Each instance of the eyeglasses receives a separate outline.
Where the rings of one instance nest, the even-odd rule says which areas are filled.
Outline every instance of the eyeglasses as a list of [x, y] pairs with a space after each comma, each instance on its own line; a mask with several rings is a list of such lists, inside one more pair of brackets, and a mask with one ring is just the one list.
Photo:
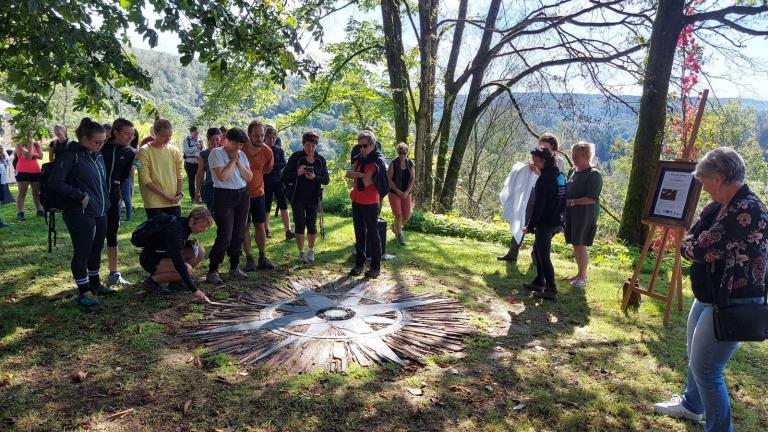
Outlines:
[[94, 144], [98, 145], [102, 145], [107, 141], [105, 140], [95, 140], [90, 138], [88, 139], [94, 143]]

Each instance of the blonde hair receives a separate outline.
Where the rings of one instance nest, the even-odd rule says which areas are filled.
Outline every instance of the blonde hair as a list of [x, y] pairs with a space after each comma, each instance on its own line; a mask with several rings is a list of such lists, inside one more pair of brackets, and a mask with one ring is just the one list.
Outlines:
[[172, 125], [170, 121], [166, 119], [161, 118], [157, 118], [159, 119], [156, 119], [153, 125], [154, 132], [157, 134], [159, 131], [164, 130], [173, 130]]
[[214, 220], [210, 212], [207, 208], [203, 207], [195, 207], [190, 211], [189, 216], [189, 220], [194, 223], [202, 221], [207, 221], [209, 226], [213, 226]]
[[571, 147], [571, 151], [572, 155], [578, 154], [584, 156], [586, 156], [591, 165], [595, 155], [595, 145], [584, 141], [580, 141]]
[[396, 147], [396, 151], [399, 153], [401, 149], [404, 149], [406, 153], [406, 155], [409, 151], [409, 145], [403, 142], [399, 142]]

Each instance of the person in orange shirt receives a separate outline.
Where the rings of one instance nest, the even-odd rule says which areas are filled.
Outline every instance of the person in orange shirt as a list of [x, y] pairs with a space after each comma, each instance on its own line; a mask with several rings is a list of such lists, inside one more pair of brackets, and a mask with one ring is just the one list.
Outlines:
[[247, 157], [253, 176], [248, 185], [248, 191], [250, 198], [250, 219], [253, 223], [256, 241], [259, 252], [258, 264], [255, 263], [252, 254], [250, 228], [247, 226], [244, 247], [246, 254], [246, 260], [245, 271], [254, 271], [258, 268], [270, 270], [275, 268], [265, 256], [266, 232], [265, 228], [266, 214], [264, 179], [264, 174], [271, 172], [274, 162], [272, 150], [264, 144], [265, 126], [262, 122], [252, 121], [248, 127], [249, 143], [244, 146], [243, 150]]

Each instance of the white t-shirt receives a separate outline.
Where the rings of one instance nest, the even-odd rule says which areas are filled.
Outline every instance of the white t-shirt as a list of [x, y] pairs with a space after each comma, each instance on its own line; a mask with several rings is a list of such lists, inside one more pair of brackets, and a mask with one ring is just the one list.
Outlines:
[[[208, 162], [210, 166], [213, 182], [215, 188], [237, 190], [246, 187], [247, 183], [240, 174], [239, 170], [235, 167], [230, 178], [226, 181], [220, 180], [213, 170], [216, 168], [225, 167], [229, 161], [229, 155], [224, 147], [219, 147], [212, 150], [209, 157]], [[250, 167], [247, 158], [244, 152], [238, 150], [238, 155], [241, 163], [243, 166]]]

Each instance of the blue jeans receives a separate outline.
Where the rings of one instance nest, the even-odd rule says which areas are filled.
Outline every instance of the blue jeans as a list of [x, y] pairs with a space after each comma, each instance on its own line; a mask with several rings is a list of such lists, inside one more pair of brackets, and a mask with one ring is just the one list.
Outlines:
[[[731, 357], [738, 347], [739, 342], [720, 342], [715, 337], [713, 319], [713, 310], [712, 305], [695, 300], [690, 311], [687, 324], [687, 350], [689, 361], [687, 377], [687, 385], [684, 393], [683, 404], [689, 411], [706, 416], [705, 432], [732, 432], [731, 413], [728, 391], [724, 379], [723, 372]], [[747, 304], [763, 302], [762, 296], [754, 298], [730, 299], [731, 303]]]
[[120, 187], [121, 193], [121, 198], [125, 204], [126, 214], [126, 219], [131, 221], [133, 212], [132, 203], [132, 197], [131, 190], [133, 182], [133, 179], [129, 177], [128, 179], [122, 182]]

